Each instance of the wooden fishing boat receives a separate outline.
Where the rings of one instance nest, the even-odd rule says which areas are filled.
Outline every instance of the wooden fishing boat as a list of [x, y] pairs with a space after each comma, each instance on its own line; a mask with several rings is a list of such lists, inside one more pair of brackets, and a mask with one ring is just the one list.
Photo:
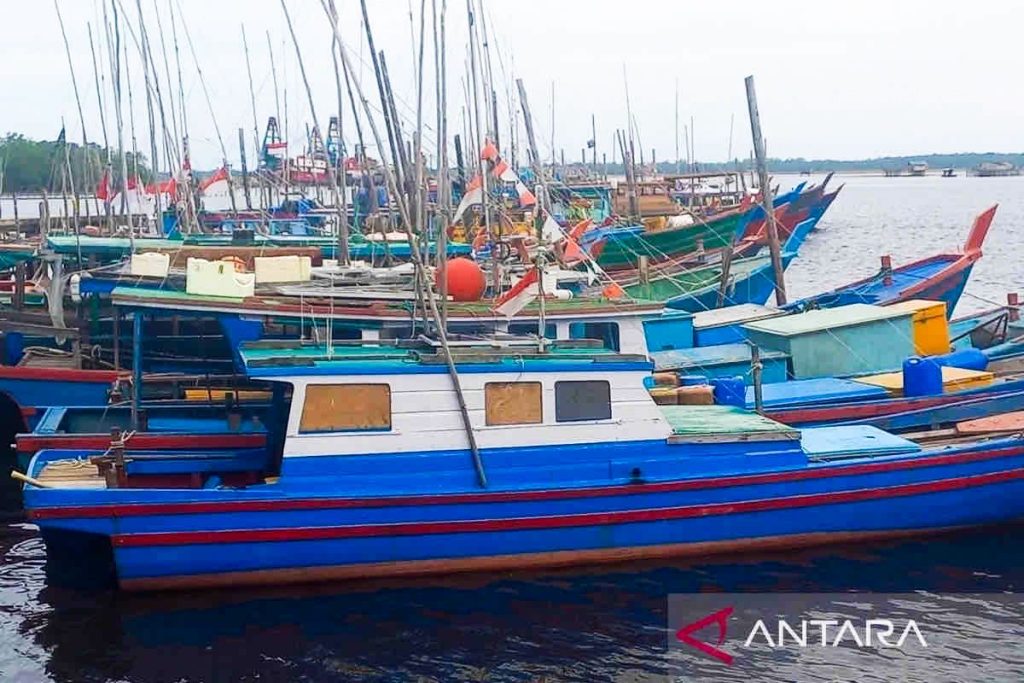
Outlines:
[[42, 449], [80, 449], [102, 450], [111, 446], [112, 441], [121, 441], [126, 452], [190, 448], [199, 451], [262, 447], [265, 443], [265, 422], [268, 411], [268, 404], [237, 404], [217, 405], [162, 401], [144, 403], [139, 411], [133, 428], [132, 409], [129, 405], [103, 406], [61, 406], [42, 409], [32, 431], [16, 434], [15, 441], [18, 467], [24, 471], [33, 456]]
[[[763, 304], [770, 297], [774, 287], [774, 276], [771, 259], [768, 253], [732, 261], [727, 283], [722, 288], [722, 268], [720, 264], [685, 270], [674, 274], [664, 274], [651, 278], [646, 282], [625, 285], [624, 289], [629, 296], [646, 300], [663, 301], [668, 308], [692, 312], [710, 310], [718, 307], [751, 303]], [[798, 253], [788, 248], [782, 256], [783, 268], [788, 267]]]
[[[763, 208], [747, 203], [736, 209], [680, 227], [670, 227], [659, 230], [639, 230], [634, 228], [604, 229], [598, 239], [585, 240], [584, 244], [592, 257], [601, 268], [610, 272], [636, 269], [639, 256], [645, 256], [650, 264], [685, 260], [690, 255], [717, 251], [746, 239], [745, 249], [764, 242], [763, 228], [764, 218]], [[822, 205], [821, 214], [831, 202], [823, 204], [822, 186], [806, 191], [801, 183], [790, 192], [780, 195], [775, 199], [780, 241], [784, 242], [798, 223], [808, 218], [816, 205]], [[790, 212], [790, 207], [794, 202], [798, 202], [794, 210]]]
[[[238, 243], [229, 235], [193, 235], [183, 239], [163, 238], [142, 238], [51, 235], [46, 238], [46, 248], [59, 255], [93, 257], [104, 262], [121, 260], [134, 253], [161, 252], [186, 254], [191, 250], [197, 253], [220, 248], [229, 249], [234, 253], [251, 252], [261, 255], [283, 255], [311, 252], [318, 258], [336, 258], [337, 238], [300, 235], [255, 235], [249, 243]], [[386, 243], [354, 234], [350, 240], [349, 255], [354, 260], [383, 261], [386, 257], [407, 261], [410, 256], [408, 242], [402, 241]], [[465, 256], [471, 252], [470, 244], [448, 243], [446, 252], [451, 256]], [[437, 247], [432, 242], [429, 250], [433, 253]]]
[[912, 299], [926, 299], [946, 302], [948, 315], [952, 313], [962, 294], [974, 265], [983, 256], [982, 247], [999, 205], [995, 205], [979, 215], [974, 222], [961, 252], [939, 254], [896, 268], [887, 265], [887, 259], [883, 257], [883, 266], [877, 274], [825, 293], [794, 302], [788, 306], [788, 310], [807, 310], [815, 308], [825, 308], [855, 303], [885, 304]]
[[446, 365], [436, 347], [422, 342], [415, 345], [356, 347], [332, 356], [322, 347], [257, 344], [242, 349], [250, 376], [270, 383], [283, 418], [271, 424], [267, 447], [212, 454], [183, 450], [158, 454], [44, 450], [32, 460], [23, 494], [29, 519], [40, 527], [52, 576], [61, 568], [81, 572], [91, 559], [111, 560], [120, 586], [131, 591], [547, 568], [898, 537], [1013, 520], [1024, 515], [1024, 438], [975, 439], [931, 448], [869, 426], [850, 426], [797, 430], [739, 409], [721, 406], [656, 407], [642, 386], [651, 364], [641, 358], [555, 344], [546, 354], [492, 345], [451, 349], [467, 411], [464, 423]]

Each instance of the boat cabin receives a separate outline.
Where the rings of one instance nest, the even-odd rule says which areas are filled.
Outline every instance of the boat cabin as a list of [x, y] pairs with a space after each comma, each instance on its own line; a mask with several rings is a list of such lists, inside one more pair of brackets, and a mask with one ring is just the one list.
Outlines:
[[651, 400], [643, 384], [652, 367], [646, 357], [613, 353], [590, 341], [555, 342], [543, 353], [537, 351], [536, 343], [522, 340], [496, 345], [478, 342], [454, 343], [451, 352], [458, 371], [461, 392], [455, 390], [442, 350], [434, 343], [422, 340], [375, 345], [356, 342], [328, 349], [312, 344], [261, 342], [245, 344], [240, 351], [250, 378], [273, 383], [275, 399], [288, 404], [283, 433], [275, 436], [282, 444], [283, 474], [293, 457], [464, 451], [470, 447], [466, 421], [460, 408], [460, 395], [479, 449], [520, 448], [665, 439], [671, 432], [665, 418]]

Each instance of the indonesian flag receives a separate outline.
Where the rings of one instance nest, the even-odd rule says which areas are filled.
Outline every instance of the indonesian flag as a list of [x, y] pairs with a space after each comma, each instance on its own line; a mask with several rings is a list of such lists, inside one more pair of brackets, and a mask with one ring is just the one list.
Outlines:
[[105, 170], [101, 179], [96, 189], [96, 197], [101, 200], [105, 201], [109, 201], [112, 197], [110, 185], [110, 180], [108, 171]]
[[591, 228], [594, 222], [590, 219], [586, 219], [573, 226], [566, 238], [566, 242], [563, 253], [563, 259], [567, 265], [572, 265], [579, 262], [587, 260], [587, 256], [579, 244], [579, 240], [586, 231]]
[[[206, 194], [212, 186], [218, 183], [222, 183], [227, 184], [229, 176], [228, 169], [223, 166], [211, 175], [201, 181], [198, 186], [198, 190], [200, 194]], [[219, 190], [221, 188], [215, 188]]]
[[165, 181], [152, 183], [146, 186], [145, 190], [147, 194], [160, 194], [175, 195], [177, 188], [177, 180], [173, 177]]
[[512, 318], [539, 295], [539, 273], [535, 266], [526, 273], [522, 279], [496, 301], [492, 310], [508, 318]]
[[453, 218], [453, 223], [458, 222], [464, 212], [474, 205], [482, 203], [482, 182], [481, 177], [477, 174], [468, 184], [465, 192]]
[[284, 159], [287, 155], [287, 149], [288, 143], [283, 141], [282, 142], [268, 143], [265, 146], [265, 155], [279, 159]]
[[[495, 144], [488, 140], [481, 153], [481, 158], [489, 163], [489, 175], [503, 182], [515, 184], [520, 207], [532, 206], [536, 204], [536, 198], [521, 180], [512, 168], [501, 157]], [[482, 188], [482, 178], [478, 173], [468, 184], [464, 195], [453, 218], [453, 222], [457, 222], [469, 207], [481, 203], [483, 199]]]
[[505, 182], [514, 184], [518, 195], [520, 207], [536, 205], [536, 198], [533, 194], [520, 179], [513, 169], [500, 156], [494, 143], [488, 140], [480, 156], [492, 164], [491, 174]]

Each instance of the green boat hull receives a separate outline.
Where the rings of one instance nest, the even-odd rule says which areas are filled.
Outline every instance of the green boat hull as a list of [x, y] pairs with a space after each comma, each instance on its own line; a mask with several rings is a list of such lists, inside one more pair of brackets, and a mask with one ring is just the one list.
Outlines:
[[598, 263], [604, 270], [612, 270], [636, 267], [639, 256], [644, 255], [654, 262], [676, 259], [697, 250], [698, 242], [702, 240], [705, 251], [728, 246], [738, 235], [745, 223], [746, 213], [742, 212], [723, 216], [707, 222], [678, 228], [647, 232], [621, 237], [609, 237], [597, 258]]

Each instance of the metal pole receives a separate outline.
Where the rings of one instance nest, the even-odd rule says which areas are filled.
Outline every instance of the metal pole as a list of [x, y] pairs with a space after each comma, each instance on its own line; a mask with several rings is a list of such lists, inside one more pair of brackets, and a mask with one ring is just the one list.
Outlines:
[[753, 76], [746, 76], [745, 83], [748, 107], [761, 194], [767, 228], [769, 246], [774, 274], [776, 301], [779, 306], [784, 306], [787, 302], [781, 253], [770, 188], [768, 186], [768, 179], [764, 141], [762, 135]]
[[247, 210], [252, 210], [252, 204], [250, 192], [249, 176], [248, 171], [244, 138], [244, 131], [240, 126], [238, 129], [239, 149], [241, 165], [242, 180]]
[[751, 362], [755, 403], [755, 411], [759, 414], [763, 414], [762, 375], [762, 364], [760, 358], [759, 347], [751, 343]]
[[134, 311], [133, 315], [132, 368], [133, 388], [131, 410], [131, 424], [133, 430], [137, 430], [139, 425], [139, 416], [141, 405], [142, 383], [142, 349], [143, 319], [141, 311]]

